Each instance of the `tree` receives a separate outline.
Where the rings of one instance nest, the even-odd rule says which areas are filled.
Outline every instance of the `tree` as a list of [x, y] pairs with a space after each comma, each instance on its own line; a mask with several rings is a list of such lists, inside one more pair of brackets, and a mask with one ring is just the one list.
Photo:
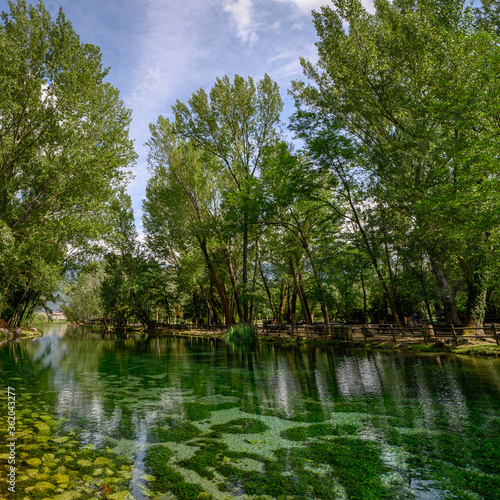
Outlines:
[[250, 226], [255, 222], [251, 217], [250, 200], [255, 176], [259, 173], [265, 148], [273, 144], [278, 138], [277, 128], [283, 105], [277, 84], [267, 75], [255, 85], [252, 78], [244, 79], [236, 74], [232, 83], [227, 76], [218, 80], [208, 94], [202, 89], [192, 94], [186, 105], [178, 101], [173, 108], [176, 133], [204, 151], [219, 159], [233, 183], [235, 207], [241, 214], [239, 225], [242, 236], [242, 261], [240, 295], [242, 299], [242, 320], [245, 324], [249, 321], [250, 301], [250, 289], [248, 276], [249, 268]]
[[336, 224], [339, 218], [339, 213], [332, 213], [321, 198], [322, 186], [322, 176], [308, 169], [306, 158], [291, 154], [289, 146], [284, 143], [279, 143], [267, 149], [263, 168], [261, 196], [259, 203], [262, 208], [265, 224], [282, 226], [293, 237], [300, 250], [289, 244], [284, 245], [288, 254], [285, 258], [289, 263], [295, 289], [299, 298], [306, 323], [311, 322], [307, 300], [302, 292], [300, 266], [303, 257], [311, 270], [314, 283], [314, 294], [320, 305], [326, 328], [330, 326], [328, 304], [332, 299], [327, 289], [325, 279], [326, 270], [321, 265], [324, 255], [321, 251], [329, 245], [328, 253], [332, 251], [332, 237], [337, 231]]
[[103, 318], [103, 309], [100, 297], [100, 289], [102, 281], [104, 277], [104, 270], [101, 262], [97, 262], [87, 270], [79, 273], [75, 280], [69, 281], [63, 289], [63, 299], [61, 303], [62, 310], [68, 320], [74, 323], [84, 322], [91, 319], [98, 319]]
[[104, 305], [105, 315], [113, 317], [124, 327], [132, 316], [137, 318], [151, 330], [158, 320], [158, 308], [165, 305], [167, 281], [167, 272], [162, 266], [148, 256], [139, 240], [135, 226], [131, 200], [130, 196], [121, 192], [111, 203], [113, 218], [113, 229], [107, 240], [109, 251], [105, 258], [105, 277], [101, 285], [101, 294]]
[[10, 4], [10, 12], [3, 12], [0, 31], [0, 249], [3, 255], [0, 261], [0, 316], [14, 325], [21, 324], [39, 300], [53, 291], [55, 284], [53, 277], [60, 277], [75, 253], [88, 246], [88, 242], [99, 238], [106, 229], [100, 222], [109, 207], [108, 202], [113, 193], [130, 177], [126, 170], [136, 158], [128, 136], [130, 113], [119, 99], [118, 91], [104, 80], [109, 70], [102, 68], [100, 48], [82, 43], [61, 10], [54, 21], [41, 2], [36, 8], [21, 0]]
[[498, 139], [498, 82], [496, 78], [500, 62], [500, 50], [493, 30], [480, 28], [471, 10], [460, 0], [415, 0], [377, 1], [375, 15], [368, 14], [359, 0], [334, 0], [335, 9], [324, 7], [313, 15], [319, 39], [319, 62], [314, 64], [303, 61], [304, 69], [313, 84], [294, 83], [294, 93], [302, 110], [297, 116], [296, 127], [324, 165], [329, 164], [343, 183], [345, 194], [353, 187], [366, 195], [361, 206], [351, 203], [351, 212], [391, 306], [394, 317], [398, 320], [396, 297], [381, 269], [377, 250], [383, 241], [372, 241], [360, 213], [369, 215], [372, 207], [382, 215], [381, 220], [392, 220], [383, 212], [396, 214], [404, 219], [408, 238], [418, 243], [434, 269], [448, 319], [455, 322], [458, 318], [447, 275], [458, 261], [468, 288], [468, 305], [464, 320], [468, 326], [481, 326], [491, 251], [499, 223], [497, 171]]
[[[227, 189], [227, 176], [217, 158], [180, 137], [176, 134], [170, 121], [160, 116], [157, 124], [150, 127], [152, 136], [149, 142], [149, 160], [152, 176], [148, 183], [144, 203], [144, 226], [147, 232], [148, 247], [159, 257], [180, 267], [186, 256], [196, 252], [205, 264], [211, 280], [216, 287], [226, 322], [232, 324], [233, 318], [226, 286], [218, 269], [221, 256], [225, 261], [234, 286], [236, 277], [231, 258], [231, 238], [224, 235], [224, 212], [221, 203]], [[238, 291], [235, 286], [234, 292], [239, 301]]]

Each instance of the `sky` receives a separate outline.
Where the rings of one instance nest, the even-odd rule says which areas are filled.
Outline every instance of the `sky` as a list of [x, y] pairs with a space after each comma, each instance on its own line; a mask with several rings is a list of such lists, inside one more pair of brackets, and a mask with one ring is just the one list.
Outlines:
[[[148, 178], [147, 149], [144, 145], [149, 138], [149, 124], [157, 121], [159, 115], [171, 116], [171, 106], [178, 100], [185, 103], [193, 92], [201, 88], [209, 90], [218, 78], [227, 75], [232, 79], [236, 73], [245, 78], [251, 76], [256, 82], [266, 73], [279, 84], [285, 104], [283, 123], [293, 111], [292, 99], [286, 94], [292, 80], [304, 79], [299, 60], [302, 56], [312, 61], [317, 60], [315, 44], [317, 40], [311, 13], [330, 0], [44, 0], [45, 6], [54, 18], [61, 7], [84, 43], [91, 43], [101, 48], [104, 66], [111, 67], [107, 80], [120, 91], [120, 95], [126, 106], [133, 110], [130, 134], [139, 157], [133, 170], [136, 177], [128, 187], [139, 232], [142, 233], [142, 203]], [[7, 0], [0, 0], [0, 11], [9, 11]], [[372, 0], [363, 0], [366, 7], [372, 11]]]

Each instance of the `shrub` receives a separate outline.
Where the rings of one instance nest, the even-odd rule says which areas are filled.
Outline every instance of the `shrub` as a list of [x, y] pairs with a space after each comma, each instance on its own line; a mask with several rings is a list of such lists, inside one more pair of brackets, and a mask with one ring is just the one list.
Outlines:
[[226, 336], [226, 340], [236, 343], [250, 342], [255, 340], [255, 331], [250, 325], [242, 324], [240, 325], [234, 325], [229, 328]]

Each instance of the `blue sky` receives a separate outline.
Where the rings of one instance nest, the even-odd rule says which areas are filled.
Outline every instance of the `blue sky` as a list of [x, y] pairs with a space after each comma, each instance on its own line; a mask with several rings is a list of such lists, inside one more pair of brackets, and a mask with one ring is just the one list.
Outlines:
[[[176, 100], [186, 101], [192, 93], [200, 88], [210, 89], [217, 77], [239, 75], [257, 80], [267, 73], [278, 82], [286, 105], [283, 120], [292, 112], [291, 100], [286, 96], [291, 80], [303, 78], [299, 58], [316, 59], [315, 41], [316, 37], [311, 14], [311, 9], [317, 9], [329, 0], [46, 0], [44, 4], [54, 18], [61, 6], [83, 42], [98, 45], [102, 51], [104, 65], [111, 67], [108, 80], [120, 90], [121, 97], [134, 114], [130, 130], [139, 158], [134, 170], [135, 179], [127, 189], [132, 198], [138, 227], [141, 231], [141, 207], [148, 178], [145, 143], [149, 137], [149, 124], [156, 122], [159, 115], [169, 116]], [[0, 10], [8, 11], [8, 0], [0, 0]], [[366, 7], [372, 9], [372, 0], [364, 0]]]

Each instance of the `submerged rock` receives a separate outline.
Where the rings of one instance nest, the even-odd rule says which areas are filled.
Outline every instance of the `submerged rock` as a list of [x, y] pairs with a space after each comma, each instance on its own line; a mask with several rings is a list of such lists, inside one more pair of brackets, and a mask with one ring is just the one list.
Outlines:
[[76, 500], [80, 498], [81, 498], [82, 494], [78, 492], [74, 491], [70, 492], [71, 491], [67, 491], [55, 497], [55, 500]]
[[35, 423], [34, 426], [36, 430], [39, 434], [49, 434], [51, 431], [50, 427], [46, 423], [42, 421], [39, 421]]
[[31, 466], [36, 467], [40, 466], [42, 463], [42, 461], [38, 458], [31, 458], [26, 461], [27, 464]]
[[67, 441], [70, 439], [66, 436], [60, 436], [62, 437], [54, 438], [53, 440], [54, 442], [59, 444]]
[[39, 492], [52, 491], [56, 489], [56, 486], [46, 481], [41, 481], [43, 482], [36, 483], [34, 487], [34, 490]]
[[55, 474], [53, 478], [55, 482], [59, 484], [62, 483], [67, 483], [69, 480], [69, 476], [68, 474], [58, 473], [56, 474]]
[[125, 500], [134, 498], [130, 495], [130, 493], [126, 491], [121, 491], [123, 492], [119, 492], [108, 495], [108, 498], [111, 500]]
[[86, 459], [82, 459], [77, 461], [77, 465], [78, 465], [82, 467], [88, 467], [92, 466], [92, 464], [91, 460]]
[[112, 460], [109, 459], [104, 457], [97, 457], [94, 461], [94, 466], [98, 467], [101, 466], [113, 466], [113, 464]]

